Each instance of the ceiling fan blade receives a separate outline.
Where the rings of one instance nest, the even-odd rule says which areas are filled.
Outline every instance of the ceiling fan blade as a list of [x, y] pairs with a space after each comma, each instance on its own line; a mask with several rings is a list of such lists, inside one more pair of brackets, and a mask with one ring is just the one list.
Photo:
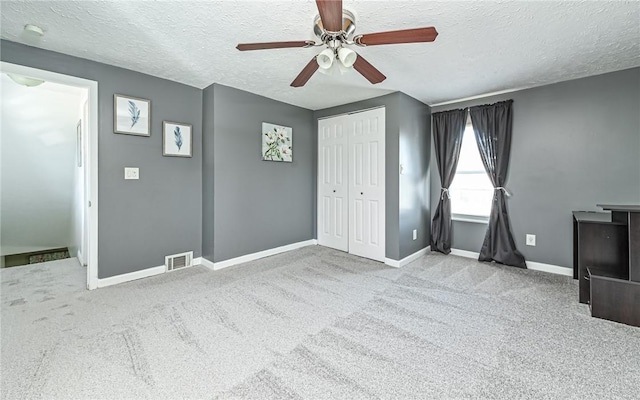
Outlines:
[[317, 5], [322, 23], [325, 30], [333, 32], [338, 32], [342, 30], [342, 0], [316, 0]]
[[359, 54], [358, 55], [355, 62], [352, 67], [357, 71], [373, 84], [379, 83], [385, 80], [386, 76], [384, 75], [377, 69], [371, 64], [367, 61]]
[[427, 27], [423, 28], [420, 28], [373, 33], [369, 34], [365, 34], [355, 38], [356, 43], [368, 46], [376, 45], [408, 43], [427, 42], [431, 42], [435, 40], [438, 35], [437, 30], [433, 27]]
[[274, 42], [252, 43], [248, 43], [238, 44], [236, 48], [241, 51], [254, 50], [285, 48], [306, 47], [311, 45], [314, 43], [310, 41], [287, 41], [285, 42]]
[[299, 87], [304, 86], [311, 77], [317, 70], [319, 67], [315, 55], [311, 60], [302, 70], [298, 76], [294, 79], [290, 85], [293, 87]]

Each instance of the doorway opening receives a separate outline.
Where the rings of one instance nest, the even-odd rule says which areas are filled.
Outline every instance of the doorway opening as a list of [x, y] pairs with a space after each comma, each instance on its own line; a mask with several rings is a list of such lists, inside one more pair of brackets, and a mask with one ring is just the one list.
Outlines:
[[74, 275], [65, 277], [69, 284], [85, 285], [89, 289], [97, 288], [97, 115], [97, 82], [37, 69], [1, 62], [0, 77], [2, 105], [2, 117], [0, 145], [0, 266], [4, 270], [29, 265], [30, 271], [58, 279], [60, 274]]

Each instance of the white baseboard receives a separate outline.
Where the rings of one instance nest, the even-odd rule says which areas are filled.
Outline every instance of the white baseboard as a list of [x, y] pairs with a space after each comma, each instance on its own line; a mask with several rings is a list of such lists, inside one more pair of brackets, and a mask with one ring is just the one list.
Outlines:
[[414, 261], [424, 255], [430, 250], [430, 246], [428, 246], [400, 260], [396, 260], [385, 258], [385, 264], [395, 268], [399, 268], [404, 266]]
[[317, 240], [315, 239], [299, 242], [283, 246], [237, 257], [219, 262], [213, 262], [203, 257], [194, 260], [194, 265], [198, 260], [200, 264], [215, 271], [235, 265], [244, 263], [260, 259], [266, 257], [297, 249], [312, 245], [317, 245]]
[[211, 261], [203, 257], [198, 257], [193, 260], [193, 265], [202, 265], [208, 268], [213, 270], [214, 268], [214, 263]]
[[192, 266], [201, 265], [203, 265], [203, 257], [192, 258]]
[[97, 287], [101, 288], [118, 284], [139, 279], [148, 277], [160, 274], [166, 272], [166, 265], [149, 268], [143, 270], [137, 271], [132, 272], [101, 279], [98, 279]]
[[571, 268], [560, 266], [542, 263], [530, 261], [526, 261], [528, 269], [534, 270], [556, 274], [560, 275], [569, 276], [573, 277], [573, 269]]
[[400, 261], [387, 258], [385, 258], [384, 264], [395, 268], [400, 268]]
[[[542, 263], [527, 260], [526, 263], [528, 269], [551, 273], [560, 275], [569, 276], [573, 276], [573, 269], [571, 268], [561, 266]], [[468, 258], [473, 258], [477, 260], [480, 253], [457, 249], [452, 248], [450, 254]]]
[[479, 252], [473, 252], [465, 250], [456, 249], [452, 248], [450, 254], [463, 257], [470, 258], [474, 258], [477, 260], [479, 256]]

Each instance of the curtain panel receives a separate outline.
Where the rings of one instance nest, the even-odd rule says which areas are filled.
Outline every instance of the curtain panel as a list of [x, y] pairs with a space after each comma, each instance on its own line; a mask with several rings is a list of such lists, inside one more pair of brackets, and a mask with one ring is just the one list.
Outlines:
[[525, 260], [522, 254], [517, 250], [511, 229], [506, 200], [509, 194], [505, 187], [510, 155], [510, 151], [512, 131], [512, 107], [513, 99], [493, 104], [471, 107], [470, 114], [477, 143], [485, 169], [494, 187], [494, 193], [488, 227], [479, 257], [479, 261], [491, 261], [522, 268], [526, 268]]
[[458, 162], [467, 116], [467, 109], [456, 109], [432, 114], [434, 146], [438, 170], [441, 181], [441, 188], [439, 201], [432, 220], [430, 247], [432, 251], [437, 251], [448, 255], [451, 250], [451, 204], [448, 189], [454, 177]]

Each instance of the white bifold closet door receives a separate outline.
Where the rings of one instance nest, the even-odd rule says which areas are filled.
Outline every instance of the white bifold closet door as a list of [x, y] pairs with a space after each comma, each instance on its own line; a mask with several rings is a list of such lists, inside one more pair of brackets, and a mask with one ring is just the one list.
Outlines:
[[318, 167], [318, 244], [347, 252], [349, 248], [348, 221], [348, 195], [347, 164], [348, 156], [346, 128], [348, 116], [339, 116], [333, 118], [323, 119], [318, 122], [319, 146]]
[[318, 198], [318, 240], [320, 245], [335, 248], [360, 256], [384, 262], [385, 254], [385, 108], [366, 111], [324, 119], [318, 122], [319, 141]]

